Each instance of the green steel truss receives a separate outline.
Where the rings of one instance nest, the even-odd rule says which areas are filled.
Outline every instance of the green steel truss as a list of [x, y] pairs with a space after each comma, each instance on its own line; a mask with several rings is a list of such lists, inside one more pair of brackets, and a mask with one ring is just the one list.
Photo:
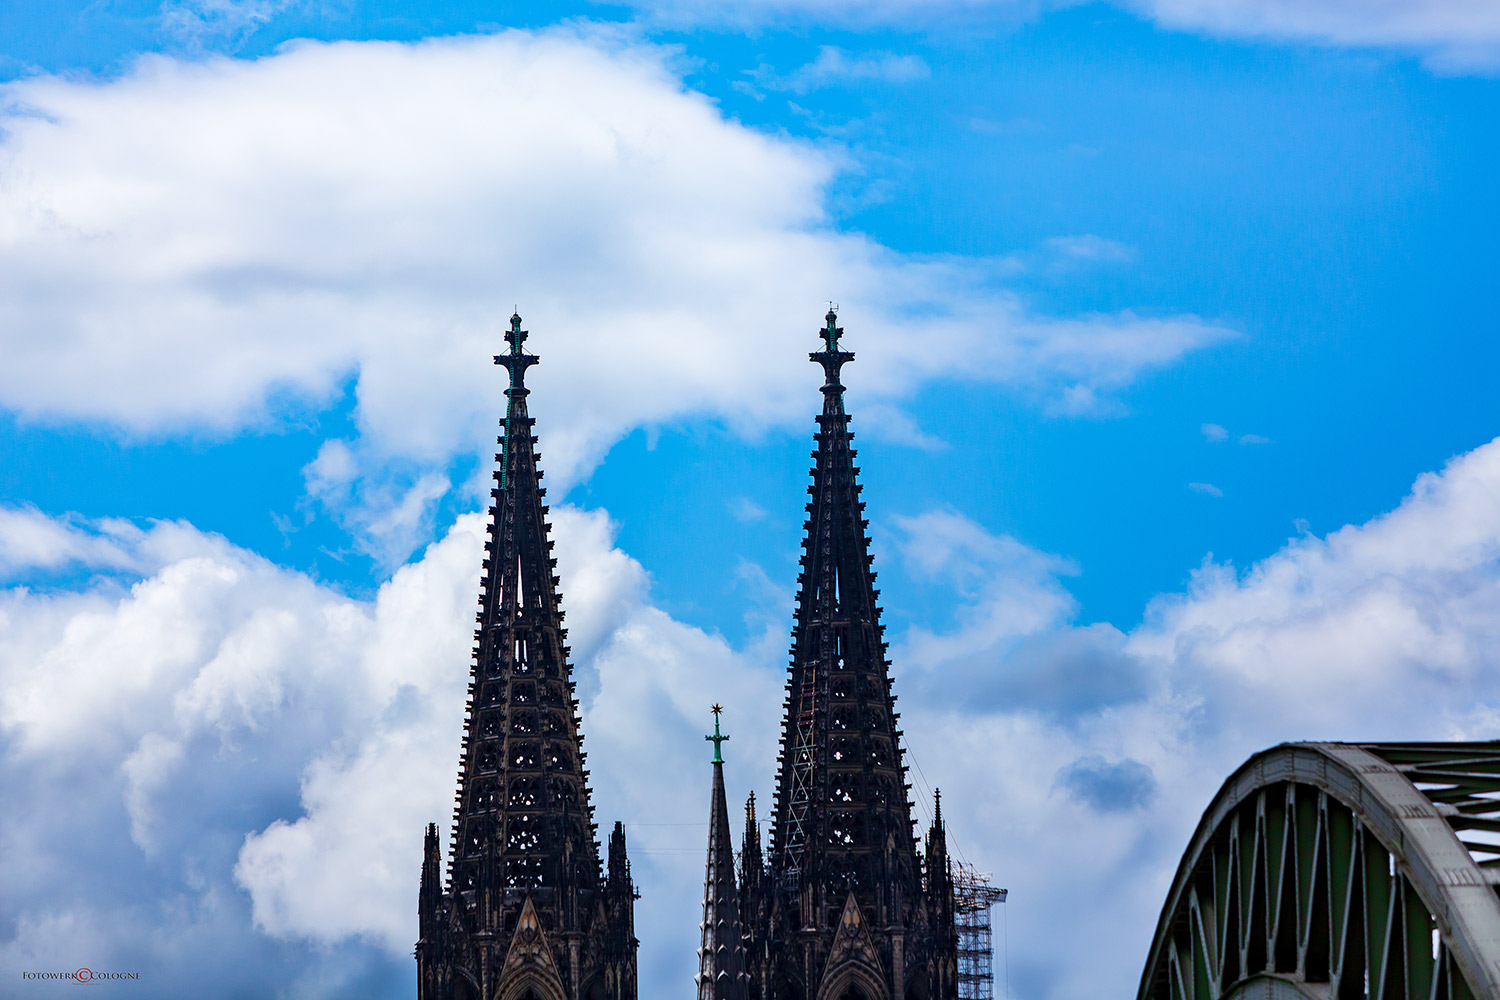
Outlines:
[[1255, 755], [1228, 779], [1204, 815], [1184, 856], [1163, 909], [1139, 988], [1138, 1000], [1243, 1000], [1247, 998], [1313, 998], [1317, 1000], [1500, 1000], [1500, 743], [1366, 744], [1300, 743], [1279, 746]]

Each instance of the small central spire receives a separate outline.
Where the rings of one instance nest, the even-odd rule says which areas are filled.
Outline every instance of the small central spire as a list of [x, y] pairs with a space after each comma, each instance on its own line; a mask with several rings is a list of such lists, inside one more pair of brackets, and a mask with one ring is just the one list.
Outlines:
[[714, 734], [705, 738], [715, 743], [713, 766], [701, 944], [699, 955], [696, 1000], [749, 1000], [747, 962], [738, 905], [739, 894], [735, 880], [735, 858], [728, 819], [720, 745], [727, 737], [721, 734], [719, 723], [722, 705], [716, 704], [711, 707], [716, 720]]
[[731, 737], [720, 734], [720, 716], [723, 710], [721, 705], [716, 703], [711, 708], [715, 721], [715, 730], [713, 735], [705, 736], [705, 740], [714, 742], [714, 757], [711, 763], [722, 764], [721, 744]]

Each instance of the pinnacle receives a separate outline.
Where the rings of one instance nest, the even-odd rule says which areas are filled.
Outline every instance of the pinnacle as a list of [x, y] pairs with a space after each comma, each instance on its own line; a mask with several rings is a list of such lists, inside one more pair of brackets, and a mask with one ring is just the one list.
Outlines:
[[697, 1000], [745, 1000], [746, 958], [742, 938], [735, 877], [735, 859], [729, 824], [723, 776], [723, 762], [718, 750], [721, 741], [728, 738], [720, 734], [718, 721], [723, 707], [715, 703], [712, 709], [715, 719], [715, 734], [705, 738], [716, 743], [710, 801], [709, 834], [706, 866]]

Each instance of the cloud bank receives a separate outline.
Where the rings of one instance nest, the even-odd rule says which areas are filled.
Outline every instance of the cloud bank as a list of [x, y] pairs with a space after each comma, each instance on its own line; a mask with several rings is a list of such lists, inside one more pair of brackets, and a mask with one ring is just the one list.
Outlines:
[[[482, 536], [480, 517], [468, 514], [418, 561], [399, 570], [370, 602], [353, 601], [185, 524], [159, 524], [124, 537], [118, 526], [55, 521], [23, 511], [2, 536], [7, 567], [52, 560], [59, 534], [97, 543], [86, 551], [102, 574], [85, 590], [43, 594], [16, 587], [0, 596], [0, 714], [6, 799], [17, 805], [0, 824], [0, 874], [7, 886], [0, 965], [8, 973], [69, 962], [141, 971], [154, 990], [187, 993], [223, 968], [236, 987], [255, 995], [344, 996], [366, 983], [376, 995], [400, 995], [409, 983], [414, 924], [412, 887], [424, 824], [446, 821], [456, 772]], [[751, 729], [750, 718], [774, 718], [780, 673], [715, 637], [674, 621], [649, 603], [643, 568], [612, 545], [613, 529], [605, 515], [560, 507], [553, 514], [600, 822], [629, 821], [635, 875], [642, 882], [641, 925], [662, 928], [642, 955], [649, 982], [691, 974], [692, 913], [707, 792], [683, 777], [699, 773], [702, 717], [716, 699], [738, 706], [739, 780], [765, 788], [774, 756], [774, 725]], [[132, 581], [114, 572], [123, 563], [140, 575]]]
[[[471, 514], [366, 602], [354, 601], [184, 524], [124, 528], [9, 511], [2, 556], [10, 571], [66, 553], [100, 575], [82, 590], [8, 590], [0, 600], [0, 719], [8, 813], [0, 823], [0, 870], [8, 887], [0, 962], [8, 970], [74, 958], [148, 970], [159, 984], [189, 983], [210, 961], [253, 993], [395, 995], [408, 988], [421, 825], [445, 814], [455, 771], [482, 524]], [[920, 815], [935, 785], [945, 790], [955, 849], [1011, 889], [1011, 981], [1021, 996], [1075, 1000], [1106, 995], [1136, 976], [1167, 881], [1200, 811], [1226, 773], [1252, 751], [1286, 739], [1490, 738], [1500, 731], [1500, 440], [1423, 477], [1392, 513], [1321, 537], [1301, 537], [1245, 572], [1207, 563], [1184, 593], [1159, 597], [1140, 626], [1078, 625], [1062, 580], [1078, 568], [942, 510], [896, 523], [897, 555], [914, 573], [952, 581], [958, 612], [948, 632], [911, 630], [893, 650]], [[599, 817], [627, 821], [641, 890], [642, 989], [666, 997], [690, 984], [707, 789], [700, 732], [707, 704], [734, 704], [733, 794], [769, 793], [781, 680], [780, 619], [746, 649], [676, 621], [653, 604], [643, 568], [615, 546], [606, 515], [562, 507], [554, 515]], [[1081, 939], [1096, 958], [1084, 968], [1074, 960]], [[87, 886], [69, 882], [80, 869], [99, 876]]]

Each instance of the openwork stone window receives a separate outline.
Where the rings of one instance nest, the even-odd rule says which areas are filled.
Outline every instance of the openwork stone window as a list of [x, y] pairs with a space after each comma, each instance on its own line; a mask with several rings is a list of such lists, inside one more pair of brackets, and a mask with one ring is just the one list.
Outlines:
[[829, 831], [828, 842], [831, 847], [850, 847], [863, 842], [863, 818], [860, 814], [840, 811], [832, 813], [829, 820]]
[[506, 822], [506, 830], [505, 851], [510, 852], [536, 852], [540, 847], [539, 826], [536, 816], [530, 813], [511, 815]]
[[[866, 886], [868, 882], [866, 864], [857, 858], [846, 858], [838, 863], [830, 866], [826, 882], [828, 899], [841, 899], [846, 892], [852, 889], [857, 891]], [[836, 924], [841, 916], [843, 907], [841, 903], [830, 908], [829, 923]]]
[[835, 737], [830, 742], [830, 759], [837, 763], [852, 763], [857, 764], [856, 754], [857, 742], [849, 737]]
[[473, 792], [472, 803], [475, 808], [482, 809], [493, 809], [499, 806], [498, 784], [492, 779], [484, 779], [475, 783]]
[[533, 807], [537, 805], [540, 797], [537, 790], [535, 780], [530, 778], [518, 778], [511, 781], [507, 805], [510, 809]]
[[858, 794], [860, 782], [858, 774], [854, 773], [833, 774], [830, 780], [830, 791], [829, 800], [833, 802], [852, 802]]
[[482, 852], [493, 828], [492, 824], [488, 819], [478, 818], [469, 821], [467, 825], [464, 843], [465, 853], [470, 856], [475, 856]]
[[529, 857], [512, 857], [505, 860], [505, 887], [510, 888], [521, 888], [533, 886], [540, 882], [542, 871], [540, 859]]

